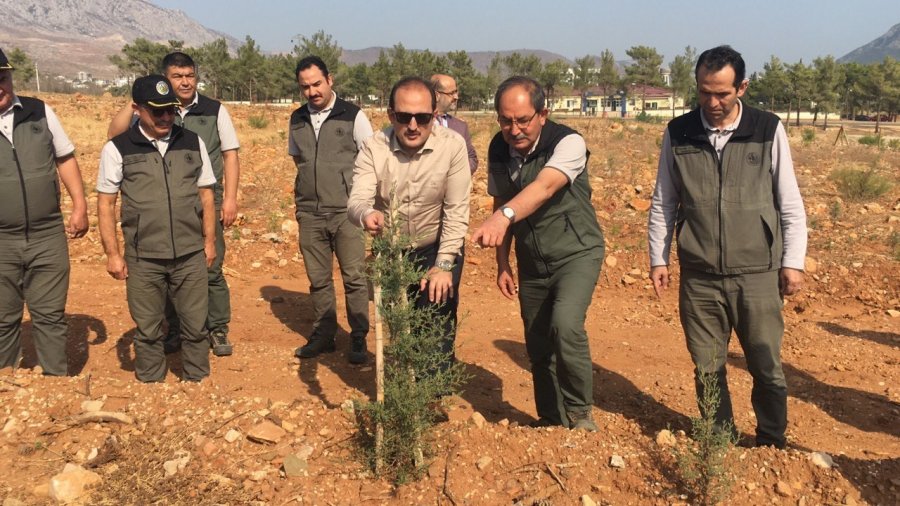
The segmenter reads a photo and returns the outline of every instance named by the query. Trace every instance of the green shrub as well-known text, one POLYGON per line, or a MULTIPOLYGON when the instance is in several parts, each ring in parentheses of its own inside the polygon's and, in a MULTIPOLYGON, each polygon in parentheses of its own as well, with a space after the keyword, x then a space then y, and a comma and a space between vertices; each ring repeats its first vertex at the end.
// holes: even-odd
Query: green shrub
POLYGON ((863 145, 872 146, 879 146, 879 147, 883 145, 883 140, 881 136, 877 135, 872 136, 868 134, 867 136, 863 136, 858 139, 858 142, 863 145))
POLYGON ((888 147, 893 150, 900 150, 900 139, 890 139, 888 142, 888 147))
POLYGON ((262 116, 251 116, 248 118, 248 122, 251 127, 255 129, 264 129, 269 125, 269 121, 266 117, 262 116))
POLYGON ((811 128, 805 128, 802 132, 802 139, 805 144, 810 144, 815 140, 816 136, 815 130, 811 128))
POLYGON ((888 244, 891 249, 892 256, 895 260, 900 261, 900 232, 895 231, 890 234, 888 241, 888 244))
POLYGON ((870 199, 881 196, 891 188, 890 182, 884 177, 879 174, 873 169, 863 170, 850 168, 836 169, 831 173, 830 177, 836 184, 839 191, 844 198, 852 200, 863 200, 870 199))

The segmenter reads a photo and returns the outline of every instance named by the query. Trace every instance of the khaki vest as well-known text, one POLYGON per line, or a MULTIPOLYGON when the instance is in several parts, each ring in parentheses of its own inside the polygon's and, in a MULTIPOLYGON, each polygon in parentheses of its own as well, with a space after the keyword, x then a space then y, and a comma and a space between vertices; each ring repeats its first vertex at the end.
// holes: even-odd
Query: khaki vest
POLYGON ((294 111, 290 120, 290 134, 300 151, 296 164, 297 174, 295 181, 295 202, 297 211, 320 213, 345 212, 352 185, 354 163, 358 149, 353 137, 353 127, 359 108, 337 97, 332 111, 322 124, 317 139, 311 120, 307 104, 294 111))
POLYGON ((23 107, 13 112, 13 144, 4 136, 0 134, 0 238, 27 238, 40 237, 63 232, 64 228, 59 204, 60 192, 52 135, 47 124, 44 102, 28 97, 18 97, 23 107))
POLYGON ((198 136, 194 133, 174 125, 165 157, 143 136, 136 123, 128 131, 112 139, 123 158, 123 179, 120 186, 122 196, 121 222, 125 243, 125 257, 133 258, 173 259, 204 249, 202 229, 202 206, 199 198, 197 182, 200 176, 202 165, 198 136))
POLYGON ((699 109, 671 121, 668 128, 674 156, 676 186, 680 188, 680 204, 676 226, 679 262, 683 268, 723 275, 772 271, 780 268, 783 249, 781 222, 774 195, 772 173, 772 145, 779 120, 777 116, 744 105, 741 122, 725 146, 720 160, 702 124, 699 109))
POLYGON ((221 105, 219 101, 211 99, 198 93, 198 101, 196 105, 187 111, 183 120, 180 115, 176 116, 176 124, 197 134, 204 141, 210 160, 216 180, 214 187, 214 192, 216 208, 220 210, 223 197, 223 181, 224 165, 218 128, 218 116, 221 105))
MULTIPOLYGON (((604 240, 591 200, 591 190, 588 180, 588 172, 586 167, 574 181, 558 191, 530 216, 512 225, 518 268, 521 273, 534 277, 547 277, 567 262, 587 254, 598 253, 602 257, 604 250, 604 240)), ((538 145, 526 159, 520 171, 519 181, 514 181, 510 178, 507 164, 510 160, 509 147, 499 132, 491 142, 488 153, 490 174, 496 185, 496 197, 509 201, 526 186, 535 180, 538 174, 545 166, 559 141, 576 131, 548 120, 542 129, 538 145)))

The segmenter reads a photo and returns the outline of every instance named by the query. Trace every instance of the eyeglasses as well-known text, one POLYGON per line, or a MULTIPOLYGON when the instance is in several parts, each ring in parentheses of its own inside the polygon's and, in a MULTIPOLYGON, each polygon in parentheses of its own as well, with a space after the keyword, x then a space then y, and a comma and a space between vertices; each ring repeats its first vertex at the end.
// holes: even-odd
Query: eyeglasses
POLYGON ((160 118, 166 115, 176 115, 176 106, 169 106, 167 107, 158 108, 150 107, 144 107, 153 117, 160 118))
POLYGON ((409 124, 414 117, 417 124, 422 125, 427 124, 432 121, 434 113, 418 113, 398 112, 394 111, 392 114, 397 122, 404 125, 409 124))
POLYGON ((453 89, 455 90, 447 91, 435 90, 436 92, 444 95, 451 96, 457 95, 459 94, 459 90, 457 89, 453 89))
POLYGON ((519 118, 515 119, 512 119, 501 116, 498 116, 498 121, 499 125, 503 128, 510 128, 514 123, 519 129, 523 129, 526 127, 530 125, 530 124, 538 113, 536 110, 535 113, 526 119, 519 118))

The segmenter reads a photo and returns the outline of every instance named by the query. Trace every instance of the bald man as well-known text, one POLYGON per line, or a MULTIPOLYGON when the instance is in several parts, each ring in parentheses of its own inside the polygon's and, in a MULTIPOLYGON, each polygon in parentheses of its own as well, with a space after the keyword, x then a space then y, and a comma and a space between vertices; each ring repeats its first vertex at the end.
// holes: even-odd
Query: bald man
POLYGON ((430 81, 436 93, 436 105, 435 122, 456 132, 462 136, 466 143, 470 171, 473 175, 478 165, 477 153, 472 142, 466 122, 449 114, 450 110, 456 109, 460 91, 454 78, 444 74, 435 74, 431 76, 430 81))

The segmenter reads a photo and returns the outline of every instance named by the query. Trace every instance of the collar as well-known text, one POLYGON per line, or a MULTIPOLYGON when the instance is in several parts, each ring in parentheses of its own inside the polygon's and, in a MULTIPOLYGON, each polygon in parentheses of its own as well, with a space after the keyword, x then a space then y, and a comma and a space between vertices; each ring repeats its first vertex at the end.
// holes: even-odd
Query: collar
POLYGON ((307 104, 309 108, 311 114, 319 114, 327 112, 333 109, 336 102, 337 97, 336 93, 332 90, 332 97, 328 104, 324 108, 320 109, 316 109, 308 102, 307 104))
POLYGON ((723 128, 717 128, 710 125, 701 109, 700 114, 702 125, 707 132, 732 132, 736 130, 740 124, 743 114, 743 108, 742 101, 738 98, 737 105, 738 103, 739 112, 734 122, 723 128))
MULTIPOLYGON (((416 152, 416 155, 428 152, 433 151, 434 147, 434 139, 436 131, 435 128, 444 128, 438 125, 433 125, 432 130, 422 147, 416 152)), ((395 153, 400 152, 409 156, 405 150, 400 144, 394 131, 393 127, 390 127, 387 132, 389 137, 391 151, 395 153)))
POLYGON ((10 106, 4 111, 0 112, 0 116, 4 116, 13 112, 15 108, 22 109, 22 104, 18 96, 13 93, 12 96, 12 101, 10 106))
POLYGON ((181 108, 185 110, 189 110, 196 106, 199 102, 199 94, 196 90, 195 92, 192 100, 188 105, 184 106, 180 106, 181 108))
POLYGON ((539 135, 526 155, 521 154, 511 145, 509 145, 509 153, 511 157, 523 160, 527 158, 535 152, 535 150, 539 144, 541 139, 540 133, 539 135))
POLYGON ((164 142, 168 143, 171 139, 172 131, 171 129, 168 134, 162 138, 157 139, 147 134, 140 124, 138 122, 138 128, 139 132, 143 135, 145 139, 149 141, 150 143, 155 145, 155 142, 159 141, 160 142, 164 142))

